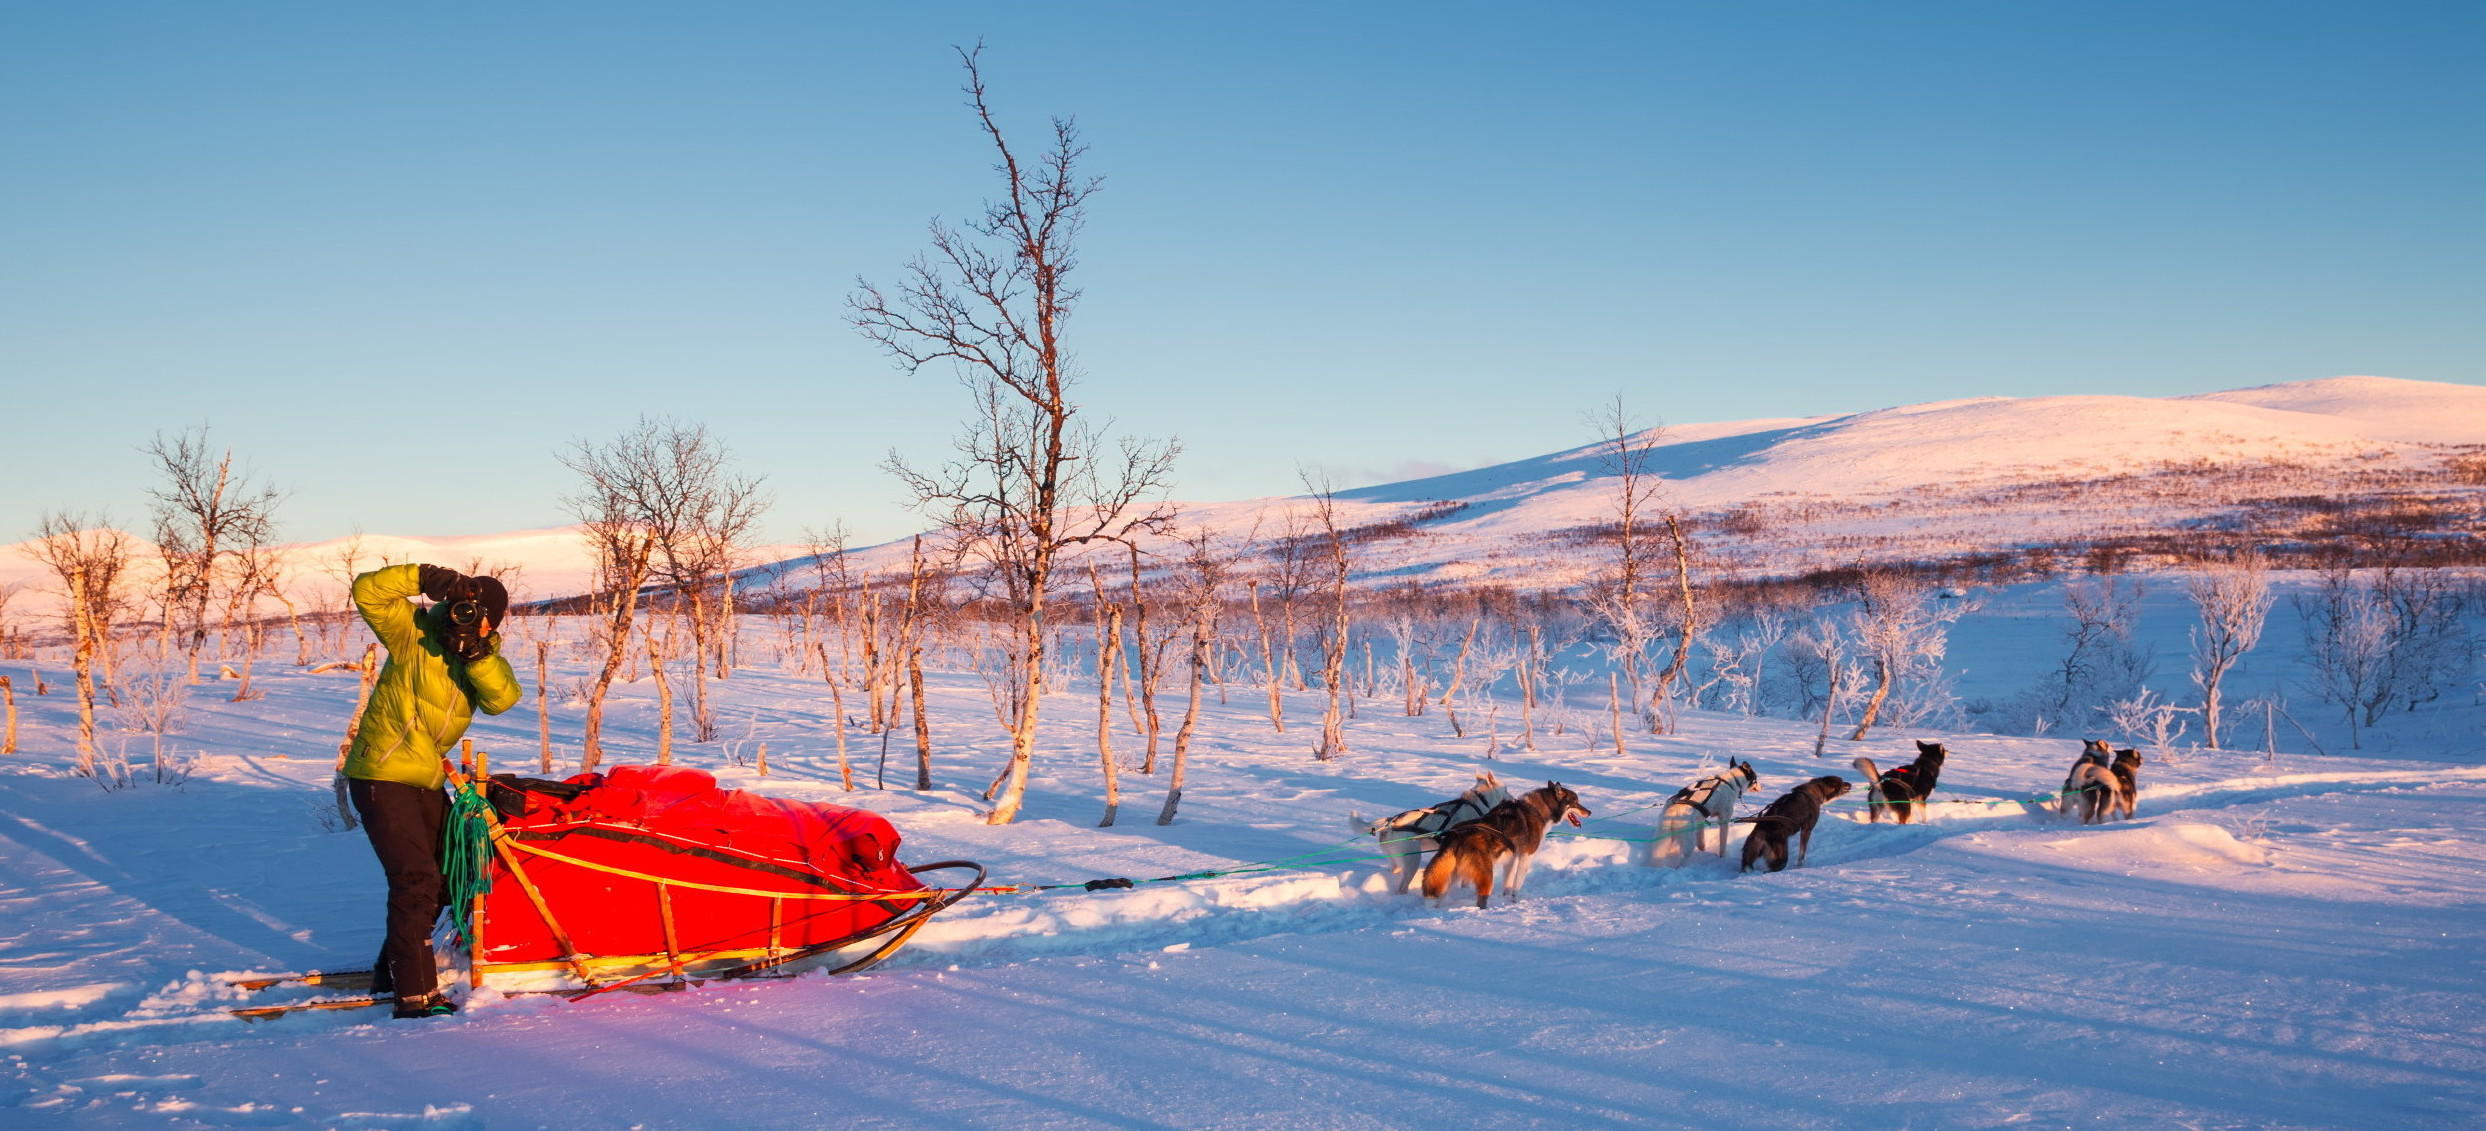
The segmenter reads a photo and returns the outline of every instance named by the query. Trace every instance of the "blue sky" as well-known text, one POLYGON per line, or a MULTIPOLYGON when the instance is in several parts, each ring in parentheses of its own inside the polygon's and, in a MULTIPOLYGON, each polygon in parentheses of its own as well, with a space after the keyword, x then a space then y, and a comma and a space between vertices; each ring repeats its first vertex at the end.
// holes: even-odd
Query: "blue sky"
POLYGON ((894 282, 934 216, 967 216, 994 188, 950 46, 984 39, 986 81, 1006 131, 1033 147, 1051 114, 1076 117, 1100 175, 1079 276, 1088 298, 1071 328, 1088 410, 1130 433, 1181 438, 1178 497, 1218 499, 1297 491, 1299 466, 1352 485, 1540 454, 1587 440, 1583 414, 1618 394, 1647 419, 1686 422, 1825 413, 1974 395, 2175 394, 2353 373, 2486 384, 2486 5, 2397 3, 708 4, 8 3, 0 21, 0 387, 10 422, 0 460, 0 542, 28 535, 43 510, 75 508, 143 526, 147 437, 201 423, 288 499, 283 536, 480 533, 563 523, 561 449, 655 413, 705 422, 775 488, 771 537, 843 520, 866 542, 914 529, 883 455, 938 459, 969 405, 948 375, 898 373, 846 324, 856 277, 894 282))

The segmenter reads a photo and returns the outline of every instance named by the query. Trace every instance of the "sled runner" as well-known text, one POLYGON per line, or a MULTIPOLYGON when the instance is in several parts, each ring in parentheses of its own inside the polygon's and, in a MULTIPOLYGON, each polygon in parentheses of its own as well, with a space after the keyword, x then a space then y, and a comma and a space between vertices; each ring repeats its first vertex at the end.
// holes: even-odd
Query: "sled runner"
MULTIPOLYGON (((453 809, 446 853, 452 916, 468 952, 470 984, 480 987, 497 974, 512 982, 564 981, 563 992, 574 1000, 617 989, 644 992, 754 976, 811 959, 828 960, 830 974, 858 972, 890 957, 931 919, 982 883, 982 866, 955 860, 907 867, 895 857, 901 839, 887 820, 869 811, 721 789, 706 772, 674 767, 622 766, 560 782, 452 771, 453 809), (951 870, 966 874, 956 886, 926 886, 922 874, 951 870)), ((297 984, 367 994, 370 971, 335 971, 239 981, 246 990, 297 984)), ((233 1010, 244 1017, 381 1004, 386 998, 356 997, 233 1010)))

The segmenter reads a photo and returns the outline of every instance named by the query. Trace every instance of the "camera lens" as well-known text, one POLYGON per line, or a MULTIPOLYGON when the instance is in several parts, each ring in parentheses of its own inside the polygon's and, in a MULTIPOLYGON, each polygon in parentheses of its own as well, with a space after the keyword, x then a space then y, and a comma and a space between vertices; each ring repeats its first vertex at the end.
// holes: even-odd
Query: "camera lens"
POLYGON ((484 611, 480 603, 472 600, 461 600, 450 603, 446 612, 450 622, 459 627, 473 627, 481 621, 484 611))

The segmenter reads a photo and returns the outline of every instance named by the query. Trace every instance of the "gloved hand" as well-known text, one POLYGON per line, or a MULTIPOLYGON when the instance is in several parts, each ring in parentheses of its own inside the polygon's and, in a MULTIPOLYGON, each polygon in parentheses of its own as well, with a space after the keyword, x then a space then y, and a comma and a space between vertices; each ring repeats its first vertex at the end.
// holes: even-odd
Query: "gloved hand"
POLYGON ((469 635, 462 635, 452 639, 450 643, 462 661, 469 664, 477 663, 489 658, 495 653, 495 637, 488 637, 469 635))
POLYGON ((447 568, 429 564, 419 564, 418 575, 420 591, 425 598, 435 602, 448 601, 454 588, 468 579, 463 574, 447 568))

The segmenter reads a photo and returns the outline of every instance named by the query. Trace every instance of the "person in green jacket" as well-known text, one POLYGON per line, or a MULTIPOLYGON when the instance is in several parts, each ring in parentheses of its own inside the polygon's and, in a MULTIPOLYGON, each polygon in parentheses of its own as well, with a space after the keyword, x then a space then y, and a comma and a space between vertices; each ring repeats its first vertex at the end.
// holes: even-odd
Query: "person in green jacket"
POLYGON ((375 995, 396 997, 396 1017, 424 1017, 452 1013, 456 1006, 439 992, 431 936, 446 897, 440 857, 448 804, 444 756, 463 736, 476 710, 498 715, 516 705, 522 695, 516 675, 500 652, 498 629, 507 615, 507 589, 495 577, 471 577, 431 564, 403 564, 361 574, 351 584, 355 606, 388 652, 344 763, 349 795, 387 880, 387 928, 372 979, 375 995), (418 594, 435 603, 423 608, 411 602, 418 594))

